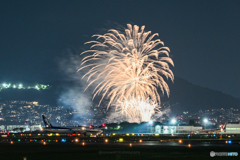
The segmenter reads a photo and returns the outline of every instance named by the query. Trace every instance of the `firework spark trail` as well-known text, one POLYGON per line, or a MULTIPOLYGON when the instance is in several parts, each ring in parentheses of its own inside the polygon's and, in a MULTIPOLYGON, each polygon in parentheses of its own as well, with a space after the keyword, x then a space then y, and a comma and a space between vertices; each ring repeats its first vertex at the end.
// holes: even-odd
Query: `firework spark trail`
POLYGON ((135 122, 144 121, 149 121, 151 118, 153 114, 160 112, 160 106, 156 103, 148 98, 146 101, 144 101, 139 97, 137 98, 133 97, 129 99, 125 99, 124 101, 120 101, 116 104, 121 106, 117 107, 120 108, 120 109, 116 111, 122 114, 122 115, 126 115, 126 116, 131 118, 131 121, 137 121, 135 122))
MULTIPOLYGON (((161 88, 162 93, 166 92, 169 97, 169 88, 163 77, 169 78, 173 81, 174 77, 173 72, 169 69, 169 64, 174 65, 173 61, 169 56, 170 51, 168 47, 164 47, 164 43, 159 39, 153 40, 157 33, 150 36, 151 32, 152 31, 144 32, 145 25, 141 27, 140 31, 138 25, 131 26, 133 25, 128 24, 125 30, 125 35, 120 33, 116 30, 112 29, 107 33, 103 35, 93 35, 93 37, 98 37, 96 41, 86 42, 92 44, 91 49, 80 54, 89 54, 83 58, 80 70, 87 68, 89 71, 81 78, 87 77, 87 82, 89 83, 86 89, 96 81, 101 81, 96 87, 94 91, 93 99, 102 92, 102 98, 99 103, 100 104, 104 97, 109 98, 108 108, 112 104, 117 103, 117 106, 126 111, 126 104, 137 102, 132 99, 137 99, 138 101, 147 102, 149 98, 155 103, 160 103, 160 97, 156 88, 161 88)), ((128 112, 132 112, 136 108, 132 107, 133 108, 128 108, 128 112)), ((127 105, 128 107, 134 105, 127 105)), ((147 104, 146 107, 150 107, 147 104)))

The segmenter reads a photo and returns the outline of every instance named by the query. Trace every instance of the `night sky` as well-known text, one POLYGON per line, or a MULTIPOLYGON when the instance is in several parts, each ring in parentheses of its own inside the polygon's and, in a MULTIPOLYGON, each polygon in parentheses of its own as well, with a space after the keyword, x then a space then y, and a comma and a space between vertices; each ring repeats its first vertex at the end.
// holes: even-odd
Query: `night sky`
POLYGON ((148 0, 107 1, 101 0, 80 1, 82 0, 70 1, 57 0, 45 1, 26 1, 25 0, 1 1, 0 8, 0 72, 0 81, 23 81, 25 80, 46 83, 62 79, 61 73, 58 68, 58 60, 68 56, 67 50, 74 48, 80 50, 84 48, 84 42, 91 40, 92 35, 98 33, 104 34, 104 30, 121 25, 125 27, 127 23, 146 26, 146 31, 150 30, 154 33, 159 33, 159 37, 171 50, 171 56, 176 65, 173 69, 175 76, 183 78, 194 84, 228 93, 236 97, 240 97, 240 62, 240 0, 213 0, 165 1, 148 0))

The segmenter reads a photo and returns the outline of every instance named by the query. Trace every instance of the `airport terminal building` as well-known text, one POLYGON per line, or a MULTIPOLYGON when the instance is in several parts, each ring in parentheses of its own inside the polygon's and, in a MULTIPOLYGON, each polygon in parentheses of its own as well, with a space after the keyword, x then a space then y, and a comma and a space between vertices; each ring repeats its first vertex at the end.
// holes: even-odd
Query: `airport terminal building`
POLYGON ((226 133, 240 133, 240 122, 232 122, 227 124, 226 125, 226 133))
POLYGON ((202 130, 202 126, 174 126, 156 125, 155 128, 155 133, 160 134, 186 134, 193 132, 195 132, 199 130, 202 130))

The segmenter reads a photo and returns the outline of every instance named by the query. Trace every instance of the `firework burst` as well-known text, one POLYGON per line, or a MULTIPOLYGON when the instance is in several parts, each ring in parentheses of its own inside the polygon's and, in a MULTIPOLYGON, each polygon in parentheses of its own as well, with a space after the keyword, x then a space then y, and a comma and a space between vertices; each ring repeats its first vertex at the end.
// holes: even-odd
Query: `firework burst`
MULTIPOLYGON (((154 37, 158 35, 157 33, 150 35, 152 31, 144 32, 145 25, 140 28, 136 25, 127 24, 128 29, 125 29, 125 34, 121 34, 116 30, 112 29, 107 33, 103 35, 93 35, 93 37, 97 37, 95 41, 86 42, 92 44, 91 49, 80 54, 87 54, 82 61, 82 67, 78 70, 89 69, 85 75, 82 78, 86 77, 89 84, 86 89, 95 82, 99 82, 95 88, 93 98, 97 95, 102 94, 102 98, 99 103, 100 104, 104 97, 109 98, 108 108, 112 104, 114 104, 122 109, 124 113, 130 116, 134 116, 129 112, 134 112, 136 107, 140 108, 144 106, 146 110, 150 106, 156 106, 152 104, 160 104, 160 97, 157 89, 160 88, 162 93, 166 92, 169 97, 169 88, 163 77, 167 79, 170 78, 173 82, 174 78, 173 72, 170 69, 169 64, 174 65, 173 61, 169 56, 170 51, 168 47, 164 47, 164 43, 159 39, 153 40, 154 37), (144 103, 142 102, 150 104, 148 105, 141 105, 144 103), (150 98, 153 103, 148 103, 150 98)), ((145 109, 141 109, 136 115, 144 117, 143 113, 139 115, 145 109)))

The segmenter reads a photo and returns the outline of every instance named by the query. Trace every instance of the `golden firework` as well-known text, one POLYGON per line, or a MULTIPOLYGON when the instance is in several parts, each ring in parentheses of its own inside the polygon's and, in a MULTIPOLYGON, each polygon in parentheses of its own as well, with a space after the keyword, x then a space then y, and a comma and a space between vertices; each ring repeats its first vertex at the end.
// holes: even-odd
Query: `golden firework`
POLYGON ((78 70, 89 69, 87 72, 82 78, 86 77, 89 84, 86 89, 95 82, 99 82, 95 88, 93 98, 97 95, 102 94, 102 97, 98 104, 100 104, 104 97, 109 98, 108 108, 111 104, 115 104, 123 109, 125 104, 136 100, 143 102, 148 102, 150 98, 154 103, 160 103, 160 97, 157 89, 160 88, 162 93, 166 92, 169 97, 169 88, 163 77, 170 78, 173 82, 174 78, 173 72, 172 72, 168 64, 175 65, 169 55, 170 49, 164 46, 164 43, 159 39, 153 40, 154 37, 158 35, 157 33, 150 35, 152 31, 144 32, 145 25, 140 28, 136 25, 127 24, 128 29, 125 29, 125 34, 119 33, 117 30, 111 29, 105 35, 93 35, 93 37, 97 37, 95 41, 86 42, 92 44, 91 49, 81 53, 86 55, 82 60, 82 67, 78 70))

